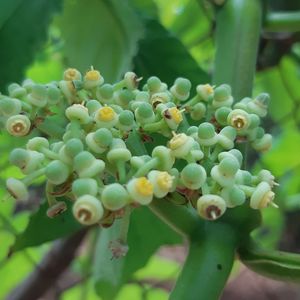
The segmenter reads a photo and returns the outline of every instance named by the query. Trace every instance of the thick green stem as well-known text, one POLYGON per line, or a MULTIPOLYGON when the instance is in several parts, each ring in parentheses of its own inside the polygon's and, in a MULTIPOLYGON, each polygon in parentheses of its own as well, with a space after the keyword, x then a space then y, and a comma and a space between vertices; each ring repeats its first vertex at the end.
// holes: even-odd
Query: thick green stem
POLYGON ((300 11, 296 11, 292 12, 276 12, 268 13, 266 17, 264 26, 264 30, 268 32, 299 32, 300 30, 300 11))
POLYGON ((230 227, 224 224, 220 224, 213 222, 207 222, 204 235, 201 239, 196 239, 191 242, 188 255, 182 271, 178 279, 170 298, 172 300, 191 300, 195 299, 200 300, 215 300, 219 299, 231 271, 234 260, 235 248, 237 244, 235 234, 230 227))
POLYGON ((229 84, 232 88, 233 95, 236 101, 252 94, 252 86, 255 73, 258 46, 262 20, 262 4, 260 0, 227 0, 223 6, 217 9, 216 16, 216 52, 215 65, 213 79, 213 83, 218 85, 225 83, 229 84))

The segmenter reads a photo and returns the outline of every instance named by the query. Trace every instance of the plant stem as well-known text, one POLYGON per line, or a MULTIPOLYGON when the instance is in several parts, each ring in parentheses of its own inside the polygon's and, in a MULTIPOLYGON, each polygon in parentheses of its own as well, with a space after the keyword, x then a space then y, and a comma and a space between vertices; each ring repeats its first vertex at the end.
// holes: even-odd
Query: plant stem
POLYGON ((293 11, 289 12, 277 12, 267 13, 264 26, 264 30, 268 32, 299 32, 300 30, 300 11, 293 11))
POLYGON ((216 14, 216 54, 213 78, 213 83, 218 85, 226 83, 231 86, 233 95, 236 101, 252 94, 252 88, 255 72, 257 53, 262 21, 262 4, 260 0, 227 0, 223 6, 217 9, 216 14))
POLYGON ((176 283, 176 285, 170 297, 171 300, 179 300, 183 299, 188 300, 196 299, 201 300, 217 300, 221 295, 223 289, 230 274, 234 260, 235 248, 237 244, 235 234, 231 228, 225 224, 223 224, 207 221, 205 228, 205 232, 203 237, 199 238, 199 236, 191 242, 188 255, 182 271, 176 283))

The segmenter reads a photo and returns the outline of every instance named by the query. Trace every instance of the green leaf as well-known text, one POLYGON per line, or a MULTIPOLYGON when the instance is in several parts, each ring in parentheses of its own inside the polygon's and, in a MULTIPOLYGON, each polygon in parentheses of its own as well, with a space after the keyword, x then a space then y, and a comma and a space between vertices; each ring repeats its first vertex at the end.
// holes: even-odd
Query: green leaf
POLYGON ((20 81, 23 77, 26 66, 32 62, 35 53, 42 45, 46 41, 47 35, 47 29, 52 17, 52 15, 60 9, 61 0, 55 0, 51 1, 45 0, 33 0, 29 1, 21 0, 5 0, 0 2, 0 42, 1 46, 0 55, 0 63, 1 67, 0 78, 0 88, 3 89, 9 82, 16 81, 20 81))
POLYGON ((104 299, 113 299, 117 294, 122 285, 127 282, 134 272, 145 266, 150 258, 161 245, 180 243, 181 238, 161 221, 154 216, 147 207, 141 207, 136 209, 132 212, 128 237, 128 241, 129 250, 127 254, 124 258, 111 260, 112 254, 108 248, 109 242, 118 239, 120 231, 121 222, 117 221, 112 227, 101 231, 96 249, 95 266, 94 271, 96 292, 104 299))
POLYGON ((122 220, 116 220, 113 225, 109 228, 101 230, 99 238, 96 246, 96 250, 94 275, 96 282, 96 286, 95 284, 97 294, 101 296, 102 299, 113 299, 117 292, 122 282, 122 276, 125 257, 116 258, 112 258, 112 253, 109 247, 110 242, 116 241, 119 237, 120 229, 121 231, 122 220))
POLYGON ((59 23, 65 43, 64 51, 67 65, 77 68, 81 71, 86 71, 92 65, 102 73, 107 81, 112 81, 117 80, 123 73, 131 68, 131 60, 136 52, 136 45, 138 40, 142 34, 142 27, 137 16, 126 1, 108 0, 77 0, 73 1, 65 1, 64 13, 59 23))
POLYGON ((300 282, 300 255, 292 253, 277 251, 264 250, 259 248, 254 244, 249 247, 241 249, 239 251, 239 256, 242 262, 248 267, 254 271, 260 274, 274 279, 287 281, 300 282))
POLYGON ((30 247, 37 246, 50 241, 63 237, 70 235, 80 229, 81 225, 74 219, 72 212, 72 203, 68 200, 66 201, 67 207, 67 211, 60 215, 52 219, 46 216, 46 212, 48 208, 48 204, 44 202, 36 213, 34 213, 31 217, 28 225, 24 232, 16 236, 16 240, 11 250, 12 252, 21 250, 25 248, 30 247))
POLYGON ((189 79, 194 86, 200 83, 205 83, 210 81, 209 75, 201 69, 181 42, 158 22, 151 19, 149 20, 145 20, 145 26, 146 30, 145 34, 145 38, 140 41, 139 46, 139 51, 137 55, 134 59, 135 70, 138 75, 142 76, 146 79, 151 76, 157 76, 169 85, 172 84, 177 77, 185 77, 189 79))

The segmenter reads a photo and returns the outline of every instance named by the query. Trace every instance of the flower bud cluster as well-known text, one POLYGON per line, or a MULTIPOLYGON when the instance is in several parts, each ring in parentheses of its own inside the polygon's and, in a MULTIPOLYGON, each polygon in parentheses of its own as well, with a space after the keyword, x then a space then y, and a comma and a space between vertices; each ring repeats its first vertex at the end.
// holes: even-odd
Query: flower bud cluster
POLYGON ((0 112, 3 125, 9 134, 15 136, 28 136, 26 147, 14 149, 10 156, 10 162, 21 170, 25 176, 22 180, 11 178, 7 180, 7 189, 16 199, 26 201, 29 196, 27 187, 41 177, 46 180, 46 194, 49 204, 48 216, 53 217, 66 209, 65 203, 59 199, 63 197, 73 201, 73 213, 76 219, 84 225, 100 224, 110 226, 116 218, 122 216, 127 206, 148 205, 156 198, 165 201, 164 197, 172 198, 172 193, 180 193, 196 208, 202 218, 213 220, 221 217, 227 209, 240 205, 249 205, 254 209, 260 209, 272 204, 274 196, 274 177, 268 170, 262 170, 255 176, 242 168, 243 155, 237 148, 240 143, 249 143, 257 151, 265 151, 270 148, 272 137, 260 127, 261 118, 266 116, 269 98, 268 94, 262 94, 253 99, 245 98, 234 104, 230 86, 225 84, 215 87, 208 84, 198 84, 193 97, 190 80, 178 77, 170 88, 157 77, 149 77, 142 89, 138 89, 139 79, 134 72, 127 72, 122 80, 114 84, 105 83, 104 79, 100 72, 92 68, 83 77, 77 69, 68 69, 64 72, 63 80, 43 85, 25 81, 22 85, 12 84, 8 87, 9 96, 0 95, 0 112), (50 133, 51 126, 60 126, 52 119, 56 115, 65 120, 62 137, 58 139, 50 133), (47 137, 37 136, 44 121, 48 128, 47 137), (138 149, 153 149, 140 155, 136 155, 138 149), (159 144, 155 141, 159 135, 163 136, 157 141, 165 141, 159 144))

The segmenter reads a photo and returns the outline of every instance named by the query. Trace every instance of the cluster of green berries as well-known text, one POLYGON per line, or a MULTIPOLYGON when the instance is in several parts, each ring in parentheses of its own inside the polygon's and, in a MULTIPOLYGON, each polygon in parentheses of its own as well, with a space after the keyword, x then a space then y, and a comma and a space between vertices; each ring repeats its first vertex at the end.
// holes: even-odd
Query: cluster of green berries
POLYGON ((77 69, 66 69, 62 81, 42 85, 27 80, 21 85, 14 83, 8 87, 8 96, 0 95, 0 119, 9 134, 15 136, 28 136, 26 147, 13 149, 10 156, 10 162, 18 167, 26 176, 22 179, 8 178, 6 185, 11 195, 18 200, 26 201, 29 196, 28 187, 39 178, 46 179, 46 196, 49 203, 48 216, 53 217, 65 210, 67 206, 62 199, 70 199, 73 203, 73 213, 76 219, 84 225, 99 224, 110 226, 116 218, 122 216, 127 206, 149 205, 154 198, 166 201, 177 193, 182 194, 186 200, 185 205, 193 205, 203 219, 214 220, 222 216, 227 209, 240 205, 249 205, 254 209, 260 209, 272 204, 274 196, 274 177, 268 170, 262 170, 255 176, 242 168, 243 156, 236 146, 242 143, 249 143, 256 151, 266 151, 271 147, 272 135, 266 134, 260 125, 261 119, 266 116, 269 98, 268 94, 261 94, 254 98, 245 98, 234 104, 230 86, 225 84, 215 87, 208 84, 196 86, 195 96, 191 97, 191 84, 188 79, 178 78, 170 88, 157 77, 150 77, 142 89, 138 89, 139 79, 134 72, 127 72, 122 80, 114 84, 105 83, 104 79, 98 71, 92 68, 83 76, 77 69), (47 121, 47 127, 57 126, 56 122, 51 120, 56 114, 66 119, 61 138, 41 134, 37 125, 47 121), (151 153, 146 152, 141 155, 134 155, 129 149, 139 148, 142 143, 153 143, 151 153), (164 145, 155 145, 154 134, 163 136, 164 145), (129 138, 134 133, 135 139, 129 138))

